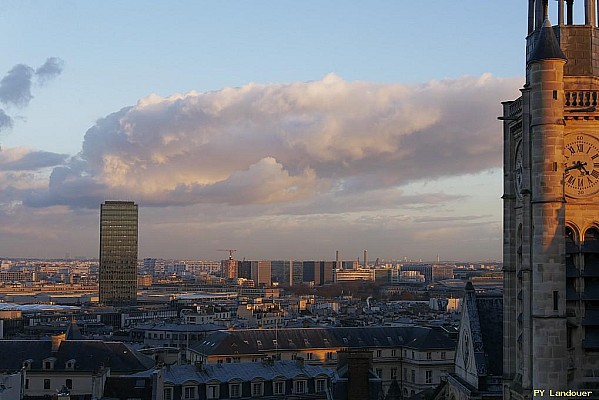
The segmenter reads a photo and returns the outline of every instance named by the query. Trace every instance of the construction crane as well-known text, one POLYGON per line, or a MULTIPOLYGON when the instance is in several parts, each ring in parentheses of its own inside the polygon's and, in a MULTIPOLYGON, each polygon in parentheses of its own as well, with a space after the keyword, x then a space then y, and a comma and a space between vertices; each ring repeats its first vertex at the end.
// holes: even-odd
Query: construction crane
POLYGON ((233 253, 237 251, 237 249, 217 249, 217 251, 225 251, 229 252, 229 260, 233 260, 233 253))

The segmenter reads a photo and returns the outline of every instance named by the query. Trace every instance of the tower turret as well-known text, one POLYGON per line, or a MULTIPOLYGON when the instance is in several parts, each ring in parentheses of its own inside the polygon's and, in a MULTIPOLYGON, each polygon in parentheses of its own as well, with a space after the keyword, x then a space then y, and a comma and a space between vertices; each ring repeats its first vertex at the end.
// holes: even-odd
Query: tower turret
POLYGON ((528 0, 528 20, 526 80, 520 99, 503 103, 504 145, 504 342, 503 350, 504 399, 516 399, 549 396, 549 390, 592 389, 597 378, 588 373, 599 369, 599 108, 599 29, 597 25, 598 0, 558 0, 552 3, 545 0, 528 0), (557 4, 557 26, 549 24, 550 5, 557 4), (583 21, 575 21, 578 16, 585 16, 583 21))

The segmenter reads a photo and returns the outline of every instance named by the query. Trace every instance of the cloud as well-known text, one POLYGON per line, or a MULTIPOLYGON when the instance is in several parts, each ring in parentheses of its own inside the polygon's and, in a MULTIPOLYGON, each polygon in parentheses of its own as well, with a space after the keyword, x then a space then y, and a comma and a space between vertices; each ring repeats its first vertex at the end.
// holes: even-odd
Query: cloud
MULTIPOLYGON (((63 66, 63 61, 56 57, 49 57, 43 65, 36 69, 24 64, 15 64, 0 81, 0 103, 9 106, 22 108, 27 106, 33 98, 32 91, 31 92, 33 80, 36 77, 41 85, 56 77, 62 72, 63 66)), ((7 129, 12 128, 14 122, 12 117, 6 113, 4 109, 0 109, 0 132, 7 129)))
POLYGON ((24 64, 16 64, 0 81, 0 102, 9 105, 21 107, 27 106, 33 97, 31 93, 31 82, 34 72, 32 68, 24 64))
POLYGON ((496 120, 501 100, 516 97, 520 79, 501 79, 488 75, 433 81, 419 85, 381 84, 369 82, 347 82, 332 73, 317 81, 282 84, 253 84, 206 93, 192 92, 165 97, 152 95, 101 119, 85 133, 81 152, 67 164, 53 170, 47 191, 32 191, 26 203, 33 206, 68 205, 76 208, 89 204, 95 207, 113 192, 147 205, 162 206, 220 203, 234 205, 264 204, 315 208, 329 198, 340 204, 352 194, 359 195, 402 186, 417 181, 433 181, 446 177, 478 173, 501 165, 501 125, 496 120))
POLYGON ((60 58, 54 57, 49 57, 43 65, 39 67, 35 70, 35 74, 37 78, 42 84, 47 81, 55 78, 61 74, 64 66, 64 62, 60 58))
POLYGON ((0 109, 0 132, 3 130, 12 128, 13 124, 13 119, 8 115, 7 115, 3 109, 0 109))
POLYGON ((22 148, 17 149, 8 149, 0 153, 0 171, 15 171, 38 170, 44 168, 53 167, 64 164, 68 156, 64 154, 60 154, 43 151, 32 151, 22 148))

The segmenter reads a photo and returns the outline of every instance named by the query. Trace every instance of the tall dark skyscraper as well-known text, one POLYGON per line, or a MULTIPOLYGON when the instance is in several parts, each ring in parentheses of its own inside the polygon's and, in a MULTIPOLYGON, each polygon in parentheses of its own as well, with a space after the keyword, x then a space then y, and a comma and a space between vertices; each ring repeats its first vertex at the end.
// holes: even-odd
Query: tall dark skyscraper
POLYGON ((138 206, 132 201, 107 201, 101 205, 100 222, 100 242, 99 297, 100 304, 120 306, 135 305, 137 295, 137 267, 138 245, 138 206))

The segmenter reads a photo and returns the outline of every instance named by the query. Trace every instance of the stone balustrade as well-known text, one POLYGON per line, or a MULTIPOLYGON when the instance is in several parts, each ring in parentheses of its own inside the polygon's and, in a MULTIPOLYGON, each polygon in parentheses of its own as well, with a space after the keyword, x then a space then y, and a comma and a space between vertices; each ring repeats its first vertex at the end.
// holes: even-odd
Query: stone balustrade
POLYGON ((570 108, 583 108, 596 107, 599 95, 598 96, 599 91, 591 90, 579 90, 575 91, 565 91, 565 107, 570 108))

